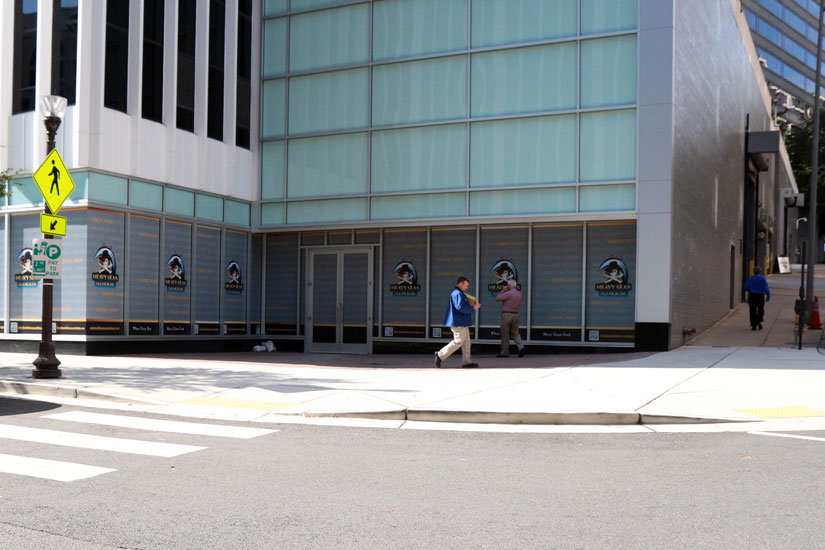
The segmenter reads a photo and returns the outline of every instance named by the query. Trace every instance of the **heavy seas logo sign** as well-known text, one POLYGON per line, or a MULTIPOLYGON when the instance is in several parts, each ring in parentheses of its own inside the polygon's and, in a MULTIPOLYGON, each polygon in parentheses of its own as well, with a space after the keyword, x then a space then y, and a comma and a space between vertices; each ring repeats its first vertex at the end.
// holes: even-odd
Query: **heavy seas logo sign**
MULTIPOLYGON (((488 290, 493 297, 507 287, 510 280, 514 280, 518 283, 518 272, 514 263, 511 260, 501 259, 494 264, 490 271, 494 281, 487 286, 488 290)), ((517 288, 521 290, 521 285, 517 284, 517 288)))
POLYGON ((163 280, 168 292, 184 292, 187 285, 187 282, 185 278, 185 269, 183 260, 179 255, 173 254, 167 262, 170 275, 163 280))
POLYGON ((31 248, 24 248, 19 254, 17 258, 20 265, 20 272, 14 275, 14 279, 17 284, 18 288, 33 288, 38 286, 39 278, 33 277, 33 254, 31 248))
POLYGON ((116 264, 115 255, 111 248, 103 246, 95 253, 95 258, 98 268, 96 272, 91 273, 91 277, 96 287, 102 287, 115 288, 119 279, 116 269, 116 264))
POLYGON ((239 264, 235 261, 230 261, 225 270, 227 278, 227 280, 224 285, 226 294, 229 295, 240 295, 243 291, 243 286, 241 278, 241 270, 239 264))
POLYGON ((395 267, 393 272, 397 280, 390 285, 390 290, 393 296, 417 296, 421 289, 420 285, 417 278, 417 271, 414 265, 408 261, 401 261, 395 267))
POLYGON ((629 274, 626 264, 619 258, 609 258, 604 261, 598 269, 602 272, 605 281, 595 284, 595 290, 602 296, 627 296, 632 289, 632 285, 629 281, 629 274))

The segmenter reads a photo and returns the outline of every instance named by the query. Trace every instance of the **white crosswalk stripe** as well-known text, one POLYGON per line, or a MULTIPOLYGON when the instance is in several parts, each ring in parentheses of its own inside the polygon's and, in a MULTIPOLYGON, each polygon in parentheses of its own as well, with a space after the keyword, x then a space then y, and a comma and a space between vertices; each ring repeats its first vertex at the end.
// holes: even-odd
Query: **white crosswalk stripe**
POLYGON ((173 457, 195 451, 205 449, 205 447, 143 441, 139 440, 108 437, 17 426, 0 425, 0 438, 65 446, 153 456, 164 457, 173 457))
MULTIPOLYGON (((137 439, 92 435, 59 430, 0 424, 0 439, 122 453, 168 458, 206 449, 207 447, 141 440, 137 439)), ((115 415, 73 411, 64 413, 45 415, 40 418, 61 421, 158 432, 226 438, 248 439, 280 431, 267 429, 187 422, 160 420, 135 416, 115 415)), ((111 468, 8 454, 0 454, 0 474, 12 474, 68 482, 84 479, 116 471, 111 468)))
POLYGON ((112 415, 79 411, 73 411, 62 413, 44 415, 43 418, 55 419, 74 422, 87 423, 154 431, 222 437, 248 439, 276 432, 276 430, 220 425, 161 420, 132 416, 112 415))
POLYGON ((74 463, 17 456, 4 454, 0 454, 0 473, 7 473, 48 479, 67 482, 88 478, 115 471, 115 469, 92 466, 74 463))

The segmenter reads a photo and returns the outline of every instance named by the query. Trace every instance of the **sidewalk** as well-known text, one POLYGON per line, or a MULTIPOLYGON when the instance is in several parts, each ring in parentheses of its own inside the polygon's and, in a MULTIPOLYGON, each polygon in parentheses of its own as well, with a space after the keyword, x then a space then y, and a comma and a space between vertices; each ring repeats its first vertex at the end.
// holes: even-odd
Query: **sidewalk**
POLYGON ((806 332, 802 351, 793 348, 793 292, 791 278, 770 277, 773 298, 768 305, 763 331, 750 331, 746 306, 740 306, 719 324, 687 345, 668 353, 633 353, 538 355, 502 359, 487 355, 474 355, 481 369, 460 369, 457 357, 445 361, 446 369, 435 369, 430 354, 361 356, 293 353, 288 352, 101 357, 61 355, 63 379, 38 381, 31 379, 32 355, 0 353, 0 394, 47 398, 66 403, 87 404, 188 417, 267 422, 296 422, 335 418, 378 419, 391 428, 423 422, 521 424, 623 425, 645 431, 703 425, 705 430, 760 429, 825 429, 825 357, 814 348, 820 331, 806 332))

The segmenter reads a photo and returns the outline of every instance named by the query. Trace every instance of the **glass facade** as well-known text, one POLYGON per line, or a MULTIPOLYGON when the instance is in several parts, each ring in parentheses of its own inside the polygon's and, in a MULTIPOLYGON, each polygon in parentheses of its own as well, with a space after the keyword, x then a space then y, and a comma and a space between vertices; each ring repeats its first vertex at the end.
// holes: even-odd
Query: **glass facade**
POLYGON ((396 220, 562 214, 635 210, 638 0, 525 0, 517 3, 494 0, 378 0, 371 2, 320 0, 268 0, 263 3, 261 133, 261 216, 263 226, 396 220))

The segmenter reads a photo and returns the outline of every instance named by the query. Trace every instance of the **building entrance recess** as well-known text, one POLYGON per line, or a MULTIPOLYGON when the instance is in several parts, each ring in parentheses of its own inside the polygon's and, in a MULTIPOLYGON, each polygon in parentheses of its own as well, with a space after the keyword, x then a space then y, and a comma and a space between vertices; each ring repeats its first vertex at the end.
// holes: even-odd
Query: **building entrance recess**
POLYGON ((327 247, 322 249, 309 249, 307 256, 307 269, 305 313, 305 350, 315 352, 368 354, 372 352, 372 335, 369 329, 372 325, 373 269, 373 257, 371 248, 349 248, 332 249, 327 247))

